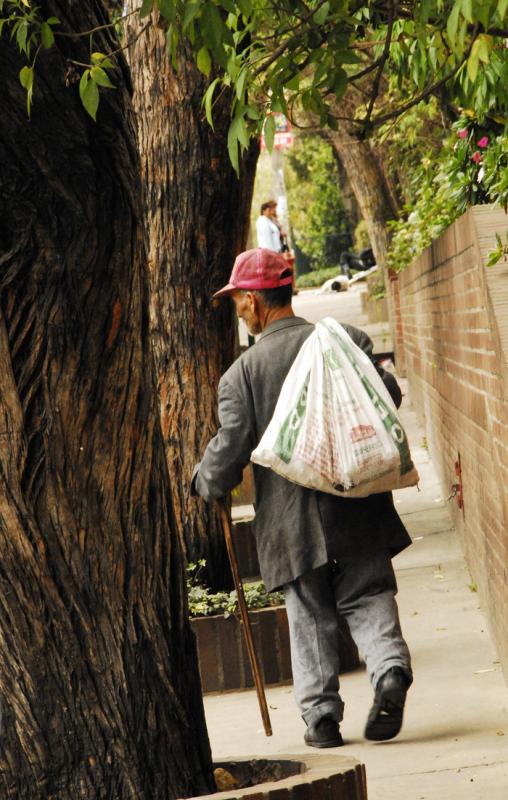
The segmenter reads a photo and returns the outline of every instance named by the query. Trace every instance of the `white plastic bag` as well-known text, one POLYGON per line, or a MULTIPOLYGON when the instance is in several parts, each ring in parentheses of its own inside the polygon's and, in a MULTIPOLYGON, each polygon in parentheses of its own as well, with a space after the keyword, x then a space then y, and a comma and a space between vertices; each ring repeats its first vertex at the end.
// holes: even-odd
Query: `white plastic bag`
POLYGON ((342 326, 331 318, 326 318, 316 324, 314 331, 304 343, 285 380, 272 418, 259 444, 250 456, 253 462, 272 469, 289 480, 307 487, 345 497, 364 497, 371 494, 414 485, 418 482, 418 474, 412 462, 406 436, 389 393, 367 354, 353 342, 342 326))

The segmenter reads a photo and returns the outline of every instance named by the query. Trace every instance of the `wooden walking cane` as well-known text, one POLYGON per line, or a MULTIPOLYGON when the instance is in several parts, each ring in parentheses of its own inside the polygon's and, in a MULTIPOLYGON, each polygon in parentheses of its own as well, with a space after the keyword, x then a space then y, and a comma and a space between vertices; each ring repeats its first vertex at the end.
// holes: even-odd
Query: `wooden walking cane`
POLYGON ((250 622, 241 579, 232 537, 229 516, 222 501, 218 501, 219 509, 224 531, 225 540, 237 595, 245 640, 252 672, 254 679, 260 710, 266 736, 272 736, 272 730, 259 663, 256 655, 250 622))

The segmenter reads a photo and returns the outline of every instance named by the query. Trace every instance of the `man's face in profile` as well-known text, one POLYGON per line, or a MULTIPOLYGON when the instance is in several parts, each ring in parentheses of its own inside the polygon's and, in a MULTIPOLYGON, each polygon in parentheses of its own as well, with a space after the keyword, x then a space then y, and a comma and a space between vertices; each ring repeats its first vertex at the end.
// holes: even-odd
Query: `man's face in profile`
POLYGON ((258 305, 259 301, 253 292, 237 290, 232 295, 238 317, 244 321, 250 334, 256 335, 262 332, 258 311, 258 305))

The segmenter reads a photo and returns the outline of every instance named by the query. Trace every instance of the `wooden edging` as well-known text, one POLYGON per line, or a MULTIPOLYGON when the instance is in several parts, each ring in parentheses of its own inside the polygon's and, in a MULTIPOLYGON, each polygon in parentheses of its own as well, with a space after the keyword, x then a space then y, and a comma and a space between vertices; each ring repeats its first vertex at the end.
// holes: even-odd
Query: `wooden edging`
MULTIPOLYGON (((355 759, 336 755, 334 751, 334 755, 280 755, 279 759, 303 762, 303 772, 285 779, 260 784, 243 789, 232 789, 200 797, 201 800, 367 800, 367 788, 365 766, 355 759)), ((221 762, 232 761, 241 761, 241 759, 222 759, 221 762)))
MULTIPOLYGON (((222 615, 191 619, 191 625, 196 635, 203 693, 243 689, 253 687, 253 681, 248 656, 243 638, 240 621, 235 614, 226 618, 222 615)), ((255 644, 265 684, 270 685, 285 683, 292 681, 289 634, 286 610, 283 605, 264 609, 250 610, 249 615, 255 644)), ((340 648, 341 672, 349 671, 358 667, 360 662, 358 652, 350 636, 346 621, 342 621, 340 648)))

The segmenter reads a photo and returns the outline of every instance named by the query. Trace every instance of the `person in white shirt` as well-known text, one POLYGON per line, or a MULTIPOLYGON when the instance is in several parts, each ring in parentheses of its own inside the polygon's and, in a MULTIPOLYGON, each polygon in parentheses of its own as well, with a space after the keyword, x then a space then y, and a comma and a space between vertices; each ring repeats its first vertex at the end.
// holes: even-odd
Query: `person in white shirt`
POLYGON ((257 240, 258 247, 265 248, 277 252, 281 252, 282 248, 281 233, 280 225, 277 220, 276 211, 277 203, 273 200, 269 200, 261 205, 260 214, 256 222, 257 240))

